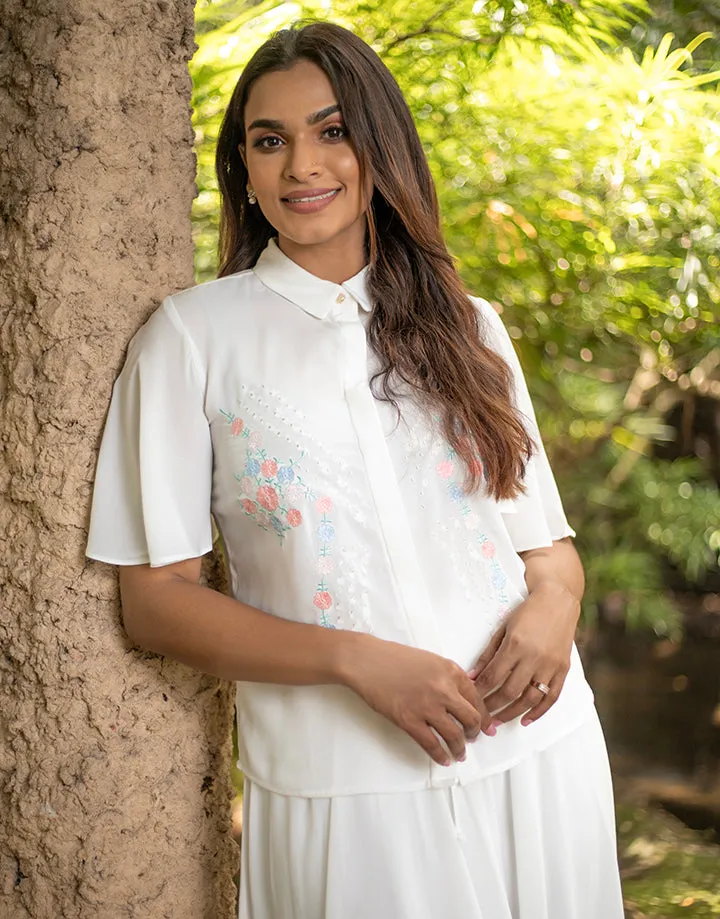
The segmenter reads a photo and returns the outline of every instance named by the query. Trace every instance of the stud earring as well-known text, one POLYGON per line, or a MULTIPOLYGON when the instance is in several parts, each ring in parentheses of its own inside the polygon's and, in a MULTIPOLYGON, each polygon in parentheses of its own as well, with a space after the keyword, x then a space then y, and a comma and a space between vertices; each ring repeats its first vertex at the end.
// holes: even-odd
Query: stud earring
POLYGON ((251 205, 257 204, 257 199, 254 191, 249 184, 247 187, 248 200, 251 205))

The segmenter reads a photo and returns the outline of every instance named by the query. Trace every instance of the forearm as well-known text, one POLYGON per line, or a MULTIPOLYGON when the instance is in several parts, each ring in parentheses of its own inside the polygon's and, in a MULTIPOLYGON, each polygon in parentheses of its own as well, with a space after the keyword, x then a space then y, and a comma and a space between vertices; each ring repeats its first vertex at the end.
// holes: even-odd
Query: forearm
POLYGON ((530 594, 539 591, 557 591, 568 592, 578 604, 578 611, 585 587, 585 579, 582 564, 571 540, 567 538, 553 542, 552 547, 534 549, 520 554, 525 564, 525 581, 530 594))
POLYGON ((138 645, 223 679, 298 685, 345 684, 354 641, 363 640, 353 632, 329 629, 291 621, 265 613, 211 589, 178 577, 158 583, 124 583, 121 577, 124 618, 128 634, 138 645))

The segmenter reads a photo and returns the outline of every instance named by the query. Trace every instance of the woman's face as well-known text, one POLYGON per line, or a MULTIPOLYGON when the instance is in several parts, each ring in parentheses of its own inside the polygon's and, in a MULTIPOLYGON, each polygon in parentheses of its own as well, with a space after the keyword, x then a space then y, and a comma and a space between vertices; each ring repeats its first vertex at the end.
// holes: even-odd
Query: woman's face
POLYGON ((269 73, 257 79, 250 89, 244 115, 247 146, 241 149, 249 174, 249 183, 266 218, 277 231, 282 249, 293 251, 298 247, 334 244, 331 248, 337 251, 337 244, 364 247, 365 229, 365 212, 372 188, 371 182, 364 196, 361 192, 358 161, 345 132, 342 116, 330 82, 324 72, 312 62, 301 59, 288 70, 269 73))

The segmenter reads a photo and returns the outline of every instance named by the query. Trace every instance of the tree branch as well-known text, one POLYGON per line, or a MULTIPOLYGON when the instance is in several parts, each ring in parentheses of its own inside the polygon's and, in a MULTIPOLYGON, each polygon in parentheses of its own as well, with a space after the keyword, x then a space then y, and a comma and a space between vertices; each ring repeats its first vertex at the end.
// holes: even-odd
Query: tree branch
POLYGON ((402 34, 388 44, 385 49, 387 51, 404 42, 423 35, 438 34, 442 34, 447 35, 467 41, 479 41, 477 40, 469 39, 464 36, 458 35, 447 30, 437 29, 431 29, 432 24, 456 5, 456 0, 450 0, 438 8, 418 29, 402 34))

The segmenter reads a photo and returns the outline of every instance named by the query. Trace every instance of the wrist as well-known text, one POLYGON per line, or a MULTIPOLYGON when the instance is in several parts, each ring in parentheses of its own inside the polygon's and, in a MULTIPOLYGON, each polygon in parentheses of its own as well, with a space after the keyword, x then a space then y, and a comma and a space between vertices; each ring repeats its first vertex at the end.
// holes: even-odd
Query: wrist
POLYGON ((562 579, 554 577, 546 577, 533 584, 528 595, 533 598, 555 606, 559 604, 567 608, 571 608, 577 621, 581 611, 581 600, 562 579))
POLYGON ((369 646, 377 640, 372 636, 366 633, 347 630, 338 630, 333 634, 336 638, 332 664, 334 682, 356 691, 357 680, 361 667, 361 662, 369 646))

